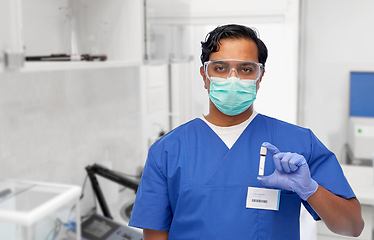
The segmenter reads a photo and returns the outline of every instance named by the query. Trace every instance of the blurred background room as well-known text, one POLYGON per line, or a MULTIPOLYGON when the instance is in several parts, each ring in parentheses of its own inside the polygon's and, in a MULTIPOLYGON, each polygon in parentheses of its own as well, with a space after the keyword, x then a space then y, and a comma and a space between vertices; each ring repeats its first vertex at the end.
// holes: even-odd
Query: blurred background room
MULTIPOLYGON (((208 98, 200 73, 200 43, 209 31, 220 25, 231 23, 243 24, 257 29, 269 52, 266 70, 254 107, 257 112, 311 129, 328 148, 335 153, 361 205, 366 228, 358 239, 373 239, 374 182, 373 177, 374 141, 374 43, 374 0, 230 0, 0 0, 0 235, 0 239, 82 239, 69 232, 79 233, 73 225, 86 221, 93 214, 106 215, 101 203, 91 185, 97 174, 101 190, 114 222, 126 226, 135 194, 131 183, 139 181, 149 146, 161 136, 179 125, 208 112, 208 98), (44 218, 26 223, 5 213, 12 211, 16 214, 23 212, 27 218, 44 200, 47 205, 53 197, 38 199, 37 194, 27 194, 23 200, 17 199, 17 194, 33 191, 34 186, 42 187, 35 193, 62 195, 53 189, 64 187, 77 190, 66 201, 45 210, 44 218), (68 230, 65 235, 56 230, 56 219, 68 230), (16 206, 21 202, 31 211, 29 215, 16 206), (120 184, 112 177, 123 176, 125 183, 120 184), (47 215, 54 221, 44 220, 47 215), (41 202, 33 205, 32 201, 41 202)), ((323 224, 315 222, 303 209, 301 215, 301 239, 319 240, 348 239, 331 233, 323 224)))

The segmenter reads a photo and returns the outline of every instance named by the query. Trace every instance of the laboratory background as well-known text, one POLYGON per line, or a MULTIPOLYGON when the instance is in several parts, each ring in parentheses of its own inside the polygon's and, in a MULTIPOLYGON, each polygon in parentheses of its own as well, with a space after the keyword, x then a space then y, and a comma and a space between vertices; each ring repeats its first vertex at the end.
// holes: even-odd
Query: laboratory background
MULTIPOLYGON (((200 43, 209 31, 220 25, 231 23, 243 24, 257 29, 269 52, 266 69, 254 107, 257 112, 311 129, 328 148, 335 153, 361 205, 365 228, 359 239, 373 239, 374 182, 373 178, 374 128, 374 0, 230 0, 18 0, 0 0, 0 235, 0 239, 46 239, 89 239, 89 233, 97 234, 97 239, 110 239, 108 234, 95 233, 94 228, 102 216, 110 214, 112 220, 107 223, 106 228, 118 226, 124 229, 120 239, 140 239, 140 231, 126 226, 135 196, 136 183, 141 175, 149 146, 161 136, 179 125, 208 112, 208 98, 200 73, 200 43)), ((320 222, 316 223, 303 209, 301 215, 301 240, 317 240, 349 239, 332 233, 320 222)))

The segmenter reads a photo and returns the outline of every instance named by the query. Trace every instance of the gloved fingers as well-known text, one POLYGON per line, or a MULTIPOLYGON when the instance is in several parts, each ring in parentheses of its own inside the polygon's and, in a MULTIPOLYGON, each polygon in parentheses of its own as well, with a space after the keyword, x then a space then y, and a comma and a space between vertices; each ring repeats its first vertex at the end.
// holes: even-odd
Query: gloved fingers
POLYGON ((299 167, 307 163, 303 156, 296 153, 291 153, 289 152, 285 153, 281 152, 273 156, 273 159, 275 167, 280 173, 284 172, 288 173, 296 171, 299 167))
POLYGON ((303 165, 307 165, 307 162, 304 156, 302 155, 298 155, 299 157, 299 162, 297 164, 298 168, 299 167, 303 165))
POLYGON ((289 153, 280 153, 275 156, 281 158, 280 162, 284 172, 288 173, 296 171, 298 168, 306 162, 305 158, 303 156, 296 153, 291 153, 287 152, 289 153))
POLYGON ((272 175, 268 175, 270 176, 257 177, 258 181, 263 185, 265 186, 269 186, 269 182, 272 175))
POLYGON ((276 154, 280 152, 278 149, 278 148, 271 144, 267 142, 265 142, 261 145, 265 147, 266 147, 269 152, 274 156, 276 154))
POLYGON ((292 156, 289 161, 289 165, 290 169, 292 172, 296 171, 299 167, 300 161, 301 163, 302 156, 298 154, 294 153, 293 152, 292 156))
POLYGON ((285 153, 279 153, 275 155, 274 154, 273 159, 274 165, 276 169, 277 170, 282 173, 284 172, 283 167, 281 163, 281 161, 285 153))
MULTIPOLYGON (((293 156, 293 154, 289 153, 284 153, 284 154, 280 161, 284 172, 289 173, 291 172, 290 161, 293 156)), ((279 155, 278 153, 277 157, 279 155)))

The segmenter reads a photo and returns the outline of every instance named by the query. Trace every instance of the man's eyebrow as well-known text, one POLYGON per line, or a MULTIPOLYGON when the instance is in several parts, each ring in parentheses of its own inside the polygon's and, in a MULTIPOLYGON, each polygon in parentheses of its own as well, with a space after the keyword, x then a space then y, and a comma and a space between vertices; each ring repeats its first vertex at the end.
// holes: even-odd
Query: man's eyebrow
POLYGON ((239 65, 255 65, 255 63, 250 61, 246 62, 244 62, 239 65))
POLYGON ((225 61, 214 61, 214 63, 218 64, 222 64, 227 65, 229 64, 225 61))

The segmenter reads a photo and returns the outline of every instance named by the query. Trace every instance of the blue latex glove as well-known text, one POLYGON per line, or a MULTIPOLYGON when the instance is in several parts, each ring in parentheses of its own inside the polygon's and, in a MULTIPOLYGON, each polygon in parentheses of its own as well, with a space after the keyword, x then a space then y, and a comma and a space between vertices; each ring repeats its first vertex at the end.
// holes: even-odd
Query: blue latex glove
POLYGON ((263 185, 268 186, 280 188, 291 191, 296 192, 305 202, 309 196, 313 194, 318 188, 317 182, 312 179, 310 175, 308 164, 303 156, 295 153, 287 153, 281 152, 274 146, 267 142, 263 142, 262 146, 266 147, 268 151, 273 155, 273 159, 275 167, 275 171, 271 175, 257 178, 263 185))

